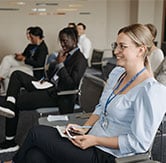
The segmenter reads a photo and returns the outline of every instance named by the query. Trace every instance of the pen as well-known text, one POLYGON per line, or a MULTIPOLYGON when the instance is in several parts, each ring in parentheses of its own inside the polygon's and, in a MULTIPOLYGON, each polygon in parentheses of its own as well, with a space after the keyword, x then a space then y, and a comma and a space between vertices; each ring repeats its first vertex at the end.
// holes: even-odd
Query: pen
POLYGON ((43 77, 38 81, 42 84, 43 83, 45 78, 43 77))
POLYGON ((93 127, 91 126, 71 126, 71 128, 72 128, 75 129, 73 128, 84 129, 89 129, 93 127))

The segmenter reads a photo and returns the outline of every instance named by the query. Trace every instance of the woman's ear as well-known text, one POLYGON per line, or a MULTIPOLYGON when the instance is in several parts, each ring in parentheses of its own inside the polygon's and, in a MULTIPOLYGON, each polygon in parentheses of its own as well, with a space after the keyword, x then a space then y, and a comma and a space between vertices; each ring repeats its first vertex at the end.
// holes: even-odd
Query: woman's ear
POLYGON ((139 55, 141 56, 145 54, 147 49, 147 47, 143 45, 139 47, 139 55))

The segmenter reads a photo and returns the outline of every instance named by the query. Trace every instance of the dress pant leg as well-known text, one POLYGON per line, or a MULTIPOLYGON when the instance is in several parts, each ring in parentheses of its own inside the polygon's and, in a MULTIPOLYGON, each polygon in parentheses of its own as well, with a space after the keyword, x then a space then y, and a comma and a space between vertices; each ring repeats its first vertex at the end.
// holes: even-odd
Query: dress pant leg
POLYGON ((25 158, 24 163, 51 163, 51 160, 45 155, 43 153, 40 149, 33 147, 35 148, 30 149, 27 153, 25 158))
POLYGON ((22 87, 29 91, 31 91, 35 90, 35 89, 31 82, 32 80, 36 80, 35 79, 34 77, 27 74, 23 72, 19 71, 14 71, 16 72, 13 72, 10 79, 9 84, 7 91, 7 93, 6 97, 10 96, 15 97, 16 101, 17 99, 17 98, 20 93, 20 88, 22 88, 22 87))
POLYGON ((6 118, 5 125, 5 134, 7 137, 11 137, 16 136, 17 127, 18 123, 18 118, 19 114, 15 114, 15 117, 13 118, 6 118))
MULTIPOLYGON (((85 150, 83 150, 75 146, 67 139, 60 136, 57 130, 51 127, 43 126, 36 126, 30 130, 23 144, 16 155, 14 156, 13 161, 16 163, 21 163, 25 161, 26 157, 28 151, 32 149, 37 148, 47 157, 55 163, 62 163, 66 162, 77 163, 97 163, 95 158, 94 148, 89 148, 85 150)), ((30 154, 29 157, 31 157, 30 154)))
MULTIPOLYGON (((42 148, 45 148, 44 145, 45 144, 47 144, 47 145, 46 149, 47 148, 49 148, 49 143, 48 145, 47 142, 48 139, 52 139, 53 141, 53 134, 50 135, 50 132, 44 132, 44 135, 42 137, 45 135, 46 136, 44 142, 43 141, 40 136, 41 132, 45 127, 41 126, 37 127, 33 127, 32 129, 30 129, 26 138, 24 141, 24 142, 19 150, 13 158, 13 161, 16 163, 21 163, 25 162, 28 163, 30 157, 31 158, 32 158, 31 162, 35 157, 31 151, 37 150, 34 152, 38 152, 38 156, 39 158, 40 157, 39 160, 43 157, 47 158, 47 156, 41 156, 39 155, 42 153, 44 155, 45 155, 42 150, 42 148), (40 143, 40 148, 39 146, 40 143)), ((45 129, 44 131, 46 131, 45 129)))
MULTIPOLYGON (((23 87, 27 89, 32 90, 34 89, 33 84, 32 86, 31 82, 33 79, 33 77, 24 73, 20 71, 15 71, 11 76, 10 83, 9 81, 9 86, 7 92, 6 99, 9 96, 11 96, 15 98, 16 99, 16 103, 17 103, 17 98, 19 97, 20 93, 20 88, 23 87)), ((17 127, 19 114, 19 110, 17 106, 16 105, 15 103, 15 107, 13 108, 15 112, 15 117, 10 119, 11 118, 6 118, 6 136, 15 136, 16 134, 17 127)))
POLYGON ((18 122, 19 116, 20 111, 24 110, 28 111, 29 110, 34 110, 41 107, 50 107, 57 106, 57 102, 56 98, 51 98, 48 93, 47 90, 39 91, 36 90, 31 92, 24 91, 18 96, 15 108, 15 117, 13 118, 6 118, 6 136, 15 136, 16 134, 18 122))

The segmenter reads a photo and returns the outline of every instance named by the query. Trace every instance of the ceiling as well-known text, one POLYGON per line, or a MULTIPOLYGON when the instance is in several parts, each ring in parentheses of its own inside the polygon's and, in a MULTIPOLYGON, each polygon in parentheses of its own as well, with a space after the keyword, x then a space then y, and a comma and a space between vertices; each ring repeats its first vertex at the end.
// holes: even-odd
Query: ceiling
MULTIPOLYGON (((50 15, 54 14, 61 15, 65 14, 68 12, 72 12, 80 10, 83 8, 85 3, 89 1, 103 1, 101 0, 0 0, 0 12, 14 12, 18 11, 18 12, 22 11, 25 12, 30 15, 50 15)), ((85 12, 82 12, 82 14, 90 14, 89 10, 85 12)))

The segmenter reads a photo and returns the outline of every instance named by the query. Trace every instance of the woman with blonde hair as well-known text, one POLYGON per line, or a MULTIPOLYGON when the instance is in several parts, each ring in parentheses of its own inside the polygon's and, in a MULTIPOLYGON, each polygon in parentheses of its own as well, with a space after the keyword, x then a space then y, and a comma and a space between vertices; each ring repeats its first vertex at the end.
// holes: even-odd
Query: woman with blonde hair
POLYGON ((157 70, 164 59, 164 55, 162 50, 155 45, 155 40, 157 35, 157 31, 156 27, 152 24, 145 24, 145 25, 150 31, 153 37, 153 44, 151 50, 150 56, 149 57, 151 65, 151 66, 153 73, 156 73, 157 70))
POLYGON ((149 30, 143 24, 134 24, 125 27, 119 30, 116 42, 112 45, 117 59, 117 67, 110 73, 109 78, 103 92, 99 103, 96 107, 94 112, 84 125, 86 126, 83 130, 78 124, 69 124, 66 128, 67 133, 71 130, 81 131, 82 135, 78 135, 68 139, 61 137, 56 129, 52 127, 38 126, 31 129, 22 146, 13 159, 15 163, 20 163, 24 162, 29 163, 35 163, 37 159, 41 163, 51 162, 58 163, 68 162, 77 163, 100 163, 115 162, 115 157, 121 157, 138 153, 142 153, 148 151, 154 139, 156 133, 165 113, 166 103, 165 104, 166 87, 156 81, 147 67, 150 64, 146 60, 147 57, 153 44, 153 39, 149 30), (86 128, 91 126, 91 129, 86 128))

